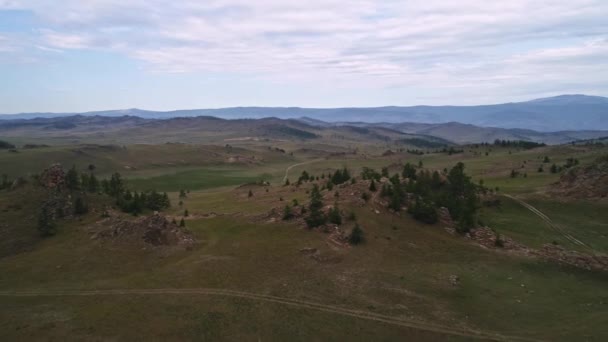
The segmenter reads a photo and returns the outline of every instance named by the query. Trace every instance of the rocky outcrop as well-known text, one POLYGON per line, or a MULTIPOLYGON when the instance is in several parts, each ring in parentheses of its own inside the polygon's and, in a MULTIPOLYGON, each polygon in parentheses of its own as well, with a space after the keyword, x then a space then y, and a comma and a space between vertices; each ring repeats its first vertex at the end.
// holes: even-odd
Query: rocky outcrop
POLYGON ((187 248, 191 248, 196 244, 196 240, 192 234, 187 230, 170 221, 164 216, 160 214, 156 214, 149 216, 133 220, 117 216, 113 216, 106 218, 99 222, 92 228, 93 232, 92 239, 122 242, 143 242, 150 245, 157 246, 182 246, 187 248))
POLYGON ((46 169, 42 172, 39 179, 42 186, 49 189, 55 189, 59 188, 65 184, 65 172, 63 168, 60 164, 53 164, 46 169))
POLYGON ((587 166, 579 166, 568 170, 561 176, 559 181, 553 185, 550 191, 553 195, 566 196, 576 198, 603 198, 608 197, 608 156, 606 156, 587 166))
POLYGON ((551 244, 545 244, 540 249, 532 251, 532 254, 548 260, 556 261, 560 263, 570 265, 579 268, 590 270, 608 271, 608 256, 604 255, 592 255, 574 251, 567 250, 560 246, 551 244))

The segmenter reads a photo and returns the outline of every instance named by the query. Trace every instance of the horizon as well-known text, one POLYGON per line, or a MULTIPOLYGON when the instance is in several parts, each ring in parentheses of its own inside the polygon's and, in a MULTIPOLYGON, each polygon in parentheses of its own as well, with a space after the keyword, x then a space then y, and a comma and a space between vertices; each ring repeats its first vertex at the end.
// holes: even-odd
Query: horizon
MULTIPOLYGON (((0 116, 12 116, 40 114, 51 115, 79 115, 92 114, 100 112, 140 111, 147 112, 166 113, 182 111, 211 110, 236 109, 258 108, 261 109, 301 109, 319 110, 342 109, 365 109, 390 108, 426 107, 467 107, 486 106, 525 103, 540 100, 568 97, 582 97, 591 98, 598 97, 608 100, 608 96, 580 94, 562 94, 554 96, 528 99, 527 100, 506 102, 479 104, 459 105, 445 104, 427 105, 429 104, 402 105, 361 106, 362 107, 352 106, 322 107, 286 106, 262 106, 244 105, 221 107, 193 108, 182 108, 163 110, 136 107, 124 108, 111 108, 69 112, 58 112, 44 111, 28 112, 6 113, 0 113, 0 116)), ((138 116, 127 113, 126 116, 138 116)))
POLYGON ((581 3, 519 1, 500 4, 472 1, 462 4, 447 4, 439 1, 385 2, 362 0, 344 6, 343 1, 290 4, 275 0, 259 3, 228 0, 202 4, 192 1, 175 3, 101 0, 94 3, 70 0, 58 3, 52 1, 0 0, 0 113, 63 112, 84 112, 106 110, 110 108, 154 108, 157 112, 180 108, 281 107, 328 108, 431 105, 478 105, 508 103, 563 94, 607 95, 608 88, 608 40, 605 19, 608 3, 597 0, 587 0, 581 3))

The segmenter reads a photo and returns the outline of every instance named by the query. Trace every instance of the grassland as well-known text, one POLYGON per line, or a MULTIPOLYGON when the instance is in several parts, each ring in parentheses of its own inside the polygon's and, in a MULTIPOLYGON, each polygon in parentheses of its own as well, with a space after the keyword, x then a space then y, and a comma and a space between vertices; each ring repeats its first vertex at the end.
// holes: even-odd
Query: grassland
MULTIPOLYGON (((304 340, 467 340, 472 339, 569 341, 574 340, 605 341, 608 337, 608 274, 571 268, 529 257, 482 248, 464 238, 446 233, 440 225, 427 225, 370 205, 340 204, 344 212, 354 212, 365 233, 366 243, 353 247, 338 247, 328 242, 326 233, 306 230, 294 222, 272 222, 265 216, 271 208, 281 208, 294 199, 305 204, 310 183, 298 188, 281 186, 287 166, 310 161, 288 171, 293 182, 304 169, 316 176, 346 166, 356 173, 364 166, 400 171, 402 163, 422 161, 426 168, 442 170, 462 161, 475 179, 532 204, 571 234, 604 253, 608 252, 608 203, 550 198, 543 190, 560 176, 536 171, 545 154, 558 164, 573 156, 586 163, 607 150, 564 146, 522 151, 468 147, 462 155, 428 154, 421 156, 404 153, 382 156, 388 146, 381 145, 351 154, 333 154, 346 149, 336 145, 322 154, 323 145, 308 146, 306 153, 291 141, 276 145, 287 152, 279 152, 259 142, 241 142, 228 151, 225 146, 169 145, 130 145, 109 150, 67 145, 0 155, 0 165, 11 177, 38 172, 53 161, 83 169, 92 162, 101 176, 120 170, 134 189, 152 188, 169 192, 173 205, 166 214, 178 217, 188 208, 187 226, 201 243, 192 250, 167 250, 151 247, 143 249, 91 240, 87 227, 100 219, 95 211, 83 218, 63 221, 56 236, 42 240, 35 232, 36 192, 0 191, 2 237, 0 266, 0 335, 5 340, 304 340), (523 165, 528 177, 509 178, 510 171, 523 165), (323 257, 317 260, 299 251, 315 247, 323 257), (82 294, 92 290, 125 290, 124 294, 82 294), (254 296, 218 295, 219 290, 243 291, 254 296), (191 189, 182 206, 177 205, 179 189, 191 189), (33 291, 37 296, 15 297, 10 293, 33 291), (261 180, 270 181, 270 185, 239 185, 261 180), (367 313, 366 318, 344 313, 351 310, 367 313), (455 274, 460 282, 454 287, 448 279, 455 274), (247 162, 230 160, 236 155, 247 157, 247 162), (157 294, 146 292, 152 289, 171 289, 157 294), (392 321, 375 320, 369 317, 391 317, 392 321), (261 296, 272 296, 282 300, 268 301, 261 296), (294 301, 319 304, 297 306, 294 301)), ((513 200, 504 197, 499 208, 483 208, 480 218, 487 225, 533 248, 555 241, 566 247, 576 248, 533 213, 513 200)), ((340 190, 346 199, 349 190, 340 190)))

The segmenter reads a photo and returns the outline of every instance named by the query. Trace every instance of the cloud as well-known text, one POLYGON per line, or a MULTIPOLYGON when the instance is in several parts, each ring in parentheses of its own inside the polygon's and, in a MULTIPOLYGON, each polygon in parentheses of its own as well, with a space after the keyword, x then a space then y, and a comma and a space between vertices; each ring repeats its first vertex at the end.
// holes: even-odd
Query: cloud
POLYGON ((140 61, 149 72, 170 73, 210 72, 235 74, 241 77, 263 78, 278 82, 312 84, 324 82, 337 87, 409 87, 438 88, 464 95, 481 91, 508 92, 517 87, 540 87, 544 81, 571 84, 608 82, 608 51, 606 47, 608 36, 608 2, 603 0, 558 1, 554 0, 513 0, 505 2, 470 0, 451 2, 436 0, 401 1, 397 0, 319 0, 297 1, 271 0, 146 1, 142 0, 75 0, 53 1, 0 0, 0 9, 20 9, 32 11, 42 25, 33 33, 32 46, 63 50, 79 49, 112 51, 140 61))

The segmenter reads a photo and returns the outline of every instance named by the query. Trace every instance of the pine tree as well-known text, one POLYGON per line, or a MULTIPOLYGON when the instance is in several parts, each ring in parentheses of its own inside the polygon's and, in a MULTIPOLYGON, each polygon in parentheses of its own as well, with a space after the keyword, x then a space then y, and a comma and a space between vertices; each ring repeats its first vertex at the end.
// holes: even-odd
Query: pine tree
POLYGON ((374 192, 378 191, 377 190, 376 185, 374 179, 372 179, 369 187, 369 191, 374 192))
POLYGON ((99 188, 99 183, 95 175, 90 173, 88 186, 87 188, 88 192, 93 193, 94 193, 98 192, 99 188))
POLYGON ((294 215, 291 206, 287 205, 284 208, 282 219, 285 220, 289 220, 294 217, 294 215))
POLYGON ((40 213, 39 212, 37 229, 42 237, 46 237, 51 236, 55 234, 56 227, 50 214, 47 208, 43 206, 40 213))
POLYGON ((355 245, 362 243, 364 240, 363 232, 359 225, 360 224, 355 224, 355 226, 352 231, 349 237, 349 240, 350 244, 355 245))
POLYGON ((184 218, 181 218, 179 225, 180 227, 184 227, 186 226, 184 218))
POLYGON ((342 224, 342 218, 337 203, 336 203, 333 208, 329 211, 328 216, 328 218, 329 222, 334 224, 338 225, 342 224))
POLYGON ((251 197, 253 197, 253 193, 252 190, 249 190, 248 195, 249 199, 251 197))
POLYGON ((186 209, 185 208, 184 215, 186 217, 190 216, 189 215, 189 211, 186 209))
POLYGON ((317 227, 325 223, 326 218, 322 210, 323 207, 322 196, 317 185, 315 184, 310 194, 309 215, 305 220, 309 228, 317 227))
POLYGON ((65 177, 65 181, 66 187, 70 190, 78 190, 79 188, 79 180, 78 173, 76 170, 75 166, 74 166, 66 173, 65 177))
POLYGON ((77 215, 82 215, 87 213, 88 211, 88 206, 84 199, 81 197, 77 197, 74 203, 74 214, 77 215))

